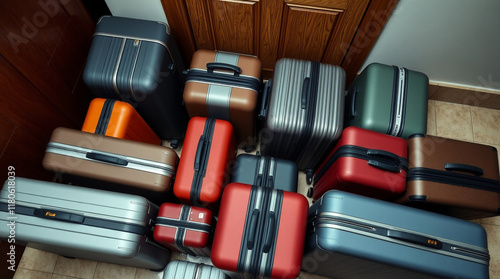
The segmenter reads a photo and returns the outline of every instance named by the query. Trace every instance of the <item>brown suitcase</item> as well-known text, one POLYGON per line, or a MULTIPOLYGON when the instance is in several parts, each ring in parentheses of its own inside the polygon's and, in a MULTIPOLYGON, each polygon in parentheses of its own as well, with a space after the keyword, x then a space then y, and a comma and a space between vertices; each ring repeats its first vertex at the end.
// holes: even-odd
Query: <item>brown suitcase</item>
POLYGON ((176 171, 179 158, 175 151, 168 147, 138 142, 64 128, 57 128, 53 132, 43 160, 44 168, 59 175, 63 181, 82 186, 143 196, 157 204, 172 200, 173 194, 170 190, 176 171))
POLYGON ((220 51, 199 50, 194 53, 187 76, 183 96, 188 113, 191 118, 196 116, 220 119, 228 121, 233 125, 237 144, 248 151, 256 146, 256 110, 259 92, 261 87, 261 62, 257 57, 220 51))
POLYGON ((499 170, 497 151, 494 147, 475 143, 466 142, 426 135, 414 135, 407 140, 408 146, 408 157, 407 188, 406 193, 396 202, 465 219, 473 219, 498 215, 500 207, 500 193, 499 170))

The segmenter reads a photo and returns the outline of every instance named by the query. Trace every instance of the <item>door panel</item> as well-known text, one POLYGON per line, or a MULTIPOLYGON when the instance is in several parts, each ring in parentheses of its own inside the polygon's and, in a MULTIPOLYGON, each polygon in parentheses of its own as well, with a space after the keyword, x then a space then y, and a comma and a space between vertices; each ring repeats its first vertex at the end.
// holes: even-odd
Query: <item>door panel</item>
POLYGON ((260 7, 259 2, 247 1, 227 1, 213 0, 211 3, 210 12, 212 19, 215 42, 216 49, 221 50, 236 52, 247 54, 258 55, 258 23, 260 18, 259 11, 260 7))
POLYGON ((303 59, 308 60, 321 61, 324 53, 329 45, 329 40, 332 32, 338 19, 339 12, 334 10, 306 8, 287 4, 285 7, 281 35, 282 33, 282 46, 277 57, 283 57, 303 59))

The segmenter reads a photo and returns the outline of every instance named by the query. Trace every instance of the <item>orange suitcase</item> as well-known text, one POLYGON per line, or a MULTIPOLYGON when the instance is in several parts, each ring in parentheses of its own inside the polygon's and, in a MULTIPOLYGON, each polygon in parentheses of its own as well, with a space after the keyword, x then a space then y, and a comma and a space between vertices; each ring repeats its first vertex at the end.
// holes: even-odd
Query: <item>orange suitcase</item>
POLYGON ((216 212, 224 185, 229 182, 229 166, 234 160, 236 153, 236 148, 232 125, 227 121, 211 118, 193 117, 188 123, 188 125, 176 176, 174 184, 174 195, 184 204, 210 208, 216 212))
POLYGON ((161 140, 138 113, 133 106, 128 103, 116 100, 99 98, 95 98, 90 104, 82 129, 82 131, 92 133, 118 138, 126 139, 153 144, 161 145, 161 140))

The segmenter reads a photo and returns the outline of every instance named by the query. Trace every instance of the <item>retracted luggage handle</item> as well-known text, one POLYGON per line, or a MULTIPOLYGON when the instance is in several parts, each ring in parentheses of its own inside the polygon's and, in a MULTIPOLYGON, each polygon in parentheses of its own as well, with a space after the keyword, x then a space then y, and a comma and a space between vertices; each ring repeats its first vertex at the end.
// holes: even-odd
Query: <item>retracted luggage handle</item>
POLYGON ((386 235, 387 236, 391 238, 415 244, 433 248, 437 249, 441 249, 442 247, 442 242, 436 239, 431 238, 412 233, 394 230, 387 230, 386 235))
POLYGON ((108 163, 121 166, 126 166, 128 165, 128 161, 120 158, 104 154, 93 152, 87 152, 86 154, 86 158, 94 160, 108 163))
POLYGON ((260 210, 256 209, 254 209, 252 213, 248 229, 250 233, 249 234, 247 242, 247 247, 249 250, 253 250, 255 244, 255 240, 257 232, 258 222, 260 214, 260 210))
POLYGON ((481 176, 484 174, 484 170, 482 168, 470 165, 457 163, 447 163, 444 165, 444 169, 447 171, 459 171, 471 173, 475 175, 476 176, 481 176))
POLYGON ((258 114, 258 119, 262 122, 264 122, 267 117, 267 113, 268 113, 270 99, 272 88, 272 79, 269 79, 265 84, 263 90, 260 110, 258 114))
POLYGON ((206 64, 207 73, 213 73, 214 69, 218 69, 229 70, 234 72, 234 76, 238 76, 240 75, 242 71, 240 67, 233 65, 225 63, 216 62, 212 62, 206 64))
POLYGON ((301 97, 301 109, 306 109, 308 103, 311 90, 311 78, 307 77, 303 79, 303 81, 301 97))

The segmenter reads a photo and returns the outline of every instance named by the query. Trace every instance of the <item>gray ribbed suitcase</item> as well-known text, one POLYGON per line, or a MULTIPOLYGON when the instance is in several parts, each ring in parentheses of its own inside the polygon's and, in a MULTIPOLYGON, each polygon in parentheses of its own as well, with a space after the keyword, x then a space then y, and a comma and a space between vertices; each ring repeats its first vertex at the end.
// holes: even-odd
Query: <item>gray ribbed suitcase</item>
POLYGON ((276 63, 271 92, 265 91, 263 104, 269 108, 261 110, 260 117, 265 118, 265 124, 261 134, 261 151, 262 155, 275 157, 295 161, 298 165, 298 169, 308 172, 308 182, 312 177, 313 171, 321 161, 324 155, 328 153, 340 136, 343 126, 345 83, 345 71, 338 66, 323 64, 316 62, 283 58, 276 63))
POLYGON ((183 83, 182 72, 185 68, 175 43, 169 33, 169 27, 165 24, 158 22, 120 17, 104 16, 98 21, 83 74, 83 79, 85 83, 96 97, 116 99, 131 103, 149 125, 161 139, 172 139, 174 149, 183 137, 187 126, 188 116, 182 100, 183 83))
POLYGON ((308 219, 308 231, 306 239, 302 267, 305 271, 334 278, 442 278, 489 278, 489 256, 486 233, 482 225, 451 217, 345 192, 332 190, 325 193, 322 198, 310 207, 308 219))
POLYGON ((118 193, 16 177, 15 180, 6 180, 0 195, 0 238, 7 239, 12 233, 8 224, 15 223, 15 243, 66 256, 157 270, 163 269, 169 260, 170 254, 169 250, 153 241, 152 232, 152 227, 158 212, 158 207, 142 197, 118 193))
POLYGON ((166 268, 164 274, 163 278, 166 279, 180 278, 193 279, 230 279, 230 277, 215 267, 207 265, 189 262, 181 261, 176 260, 169 263, 166 268))

